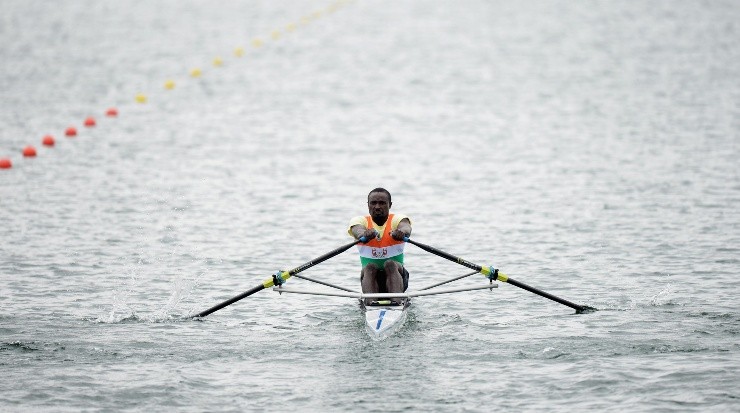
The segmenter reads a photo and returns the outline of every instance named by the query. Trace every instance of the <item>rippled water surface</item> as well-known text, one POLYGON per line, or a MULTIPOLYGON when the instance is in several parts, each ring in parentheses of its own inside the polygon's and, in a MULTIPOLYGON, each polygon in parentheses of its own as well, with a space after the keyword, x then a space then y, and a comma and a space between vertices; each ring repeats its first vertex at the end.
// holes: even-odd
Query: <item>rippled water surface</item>
MULTIPOLYGON (((254 411, 735 411, 740 409, 740 280, 740 8, 736 2, 404 1, 179 1, 6 1, 0 17, 0 158, 10 158, 14 167, 0 171, 0 411, 153 410, 254 411), (278 269, 291 269, 350 241, 344 227, 352 216, 364 213, 366 192, 379 185, 393 192, 393 210, 412 216, 415 239, 481 264, 493 264, 517 280, 600 311, 577 315, 569 308, 505 283, 499 289, 415 299, 404 328, 388 340, 373 343, 367 335, 355 300, 260 292, 197 321, 186 317, 256 286, 278 269), (37 158, 22 158, 25 145, 37 146, 37 158), (44 134, 55 135, 56 147, 41 147, 44 134), (62 136, 70 124, 80 129, 75 139, 62 136), (81 126, 88 115, 97 119, 94 129, 81 126), (103 116, 109 106, 120 110, 116 119, 103 116), (139 92, 149 99, 144 105, 134 101, 139 92)), ((466 273, 467 269, 408 245, 407 258, 412 290, 466 273)), ((350 288, 359 288, 357 253, 351 250, 302 273, 350 288)), ((461 287, 488 282, 479 276, 459 281, 461 287)), ((290 279, 291 287, 315 288, 304 280, 290 279)))

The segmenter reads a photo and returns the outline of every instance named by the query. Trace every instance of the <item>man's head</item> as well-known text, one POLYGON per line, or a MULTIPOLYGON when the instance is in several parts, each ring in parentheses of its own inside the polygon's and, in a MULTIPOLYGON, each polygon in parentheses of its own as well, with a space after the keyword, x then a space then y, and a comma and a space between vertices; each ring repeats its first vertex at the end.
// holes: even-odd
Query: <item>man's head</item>
POLYGON ((385 188, 374 188, 368 195, 368 210, 374 222, 380 225, 384 224, 388 217, 390 208, 392 204, 391 199, 391 195, 385 188))

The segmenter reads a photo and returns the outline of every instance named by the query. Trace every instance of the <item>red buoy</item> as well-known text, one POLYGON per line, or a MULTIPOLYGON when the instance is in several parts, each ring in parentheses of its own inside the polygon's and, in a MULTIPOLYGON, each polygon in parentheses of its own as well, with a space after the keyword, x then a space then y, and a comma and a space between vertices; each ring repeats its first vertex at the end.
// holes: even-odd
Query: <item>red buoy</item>
POLYGON ((75 127, 70 126, 70 127, 67 128, 65 132, 65 135, 69 137, 72 137, 77 135, 77 131, 75 127))
POLYGON ((0 169, 8 169, 12 167, 12 163, 10 159, 6 158, 0 158, 0 169))
POLYGON ((32 146, 29 145, 24 148, 22 152, 24 157, 35 157, 37 154, 36 149, 32 146))
POLYGON ((55 142, 55 141, 52 135, 47 135, 43 137, 42 141, 43 145, 48 146, 54 146, 55 142))
POLYGON ((118 114, 118 112, 116 108, 110 108, 106 111, 106 115, 110 117, 116 117, 118 114))
POLYGON ((88 127, 92 127, 96 125, 95 119, 92 117, 87 117, 84 122, 84 126, 88 127))

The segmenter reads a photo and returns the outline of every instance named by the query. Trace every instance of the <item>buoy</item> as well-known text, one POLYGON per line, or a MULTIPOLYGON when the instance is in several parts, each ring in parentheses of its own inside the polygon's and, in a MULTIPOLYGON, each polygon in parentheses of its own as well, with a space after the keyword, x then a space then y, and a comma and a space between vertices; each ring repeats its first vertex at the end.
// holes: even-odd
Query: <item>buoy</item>
POLYGON ((290 32, 294 31, 297 27, 298 26, 294 23, 290 23, 290 24, 286 26, 286 31, 290 32))
POLYGON ((65 135, 69 137, 73 137, 77 135, 77 131, 75 127, 71 126, 65 130, 65 135))
POLYGON ((213 65, 216 67, 219 67, 223 65, 223 61, 220 57, 216 57, 213 61, 213 65))
POLYGON ((281 34, 279 30, 274 30, 271 34, 272 39, 274 40, 278 40, 281 36, 281 34))
POLYGON ((12 167, 12 163, 10 159, 6 158, 0 158, 0 169, 8 169, 12 167))
POLYGON ((171 90, 175 88, 175 82, 172 80, 167 80, 164 85, 165 89, 171 90))
POLYGON ((84 122, 84 126, 88 127, 92 127, 96 125, 95 119, 92 117, 87 117, 84 122))
POLYGON ((201 69, 197 68, 195 68, 190 71, 191 78, 192 77, 196 78, 200 76, 201 76, 202 72, 201 69))
POLYGON ((258 48, 262 46, 263 45, 263 41, 259 38, 254 38, 251 43, 254 48, 258 48))
POLYGON ((24 157, 35 157, 37 154, 36 149, 32 146, 29 145, 24 148, 22 152, 24 157))
POLYGON ((136 103, 137 102, 141 104, 142 104, 147 102, 147 98, 145 94, 140 93, 135 96, 136 103))
POLYGON ((55 141, 52 135, 45 135, 42 140, 42 144, 46 146, 54 146, 55 142, 55 141))
POLYGON ((244 49, 241 47, 237 47, 234 51, 234 55, 237 57, 242 57, 244 54, 244 49))
POLYGON ((118 114, 118 112, 116 108, 110 108, 106 110, 106 115, 110 117, 116 117, 118 114))

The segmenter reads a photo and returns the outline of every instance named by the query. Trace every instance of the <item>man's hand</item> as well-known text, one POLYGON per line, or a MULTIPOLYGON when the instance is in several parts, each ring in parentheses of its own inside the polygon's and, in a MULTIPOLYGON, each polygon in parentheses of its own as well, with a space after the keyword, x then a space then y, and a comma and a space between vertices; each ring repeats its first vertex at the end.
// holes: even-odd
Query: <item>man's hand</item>
POLYGON ((394 230, 389 234, 391 235, 393 239, 400 241, 403 241, 406 236, 407 238, 408 234, 407 233, 398 229, 394 230))
POLYGON ((390 234, 392 238, 399 241, 403 241, 405 238, 410 236, 412 230, 409 219, 404 218, 398 225, 397 229, 393 230, 390 234))
POLYGON ((356 237, 358 240, 364 237, 367 241, 364 242, 366 242, 371 240, 377 237, 378 233, 374 228, 372 229, 367 229, 358 237, 356 237))

